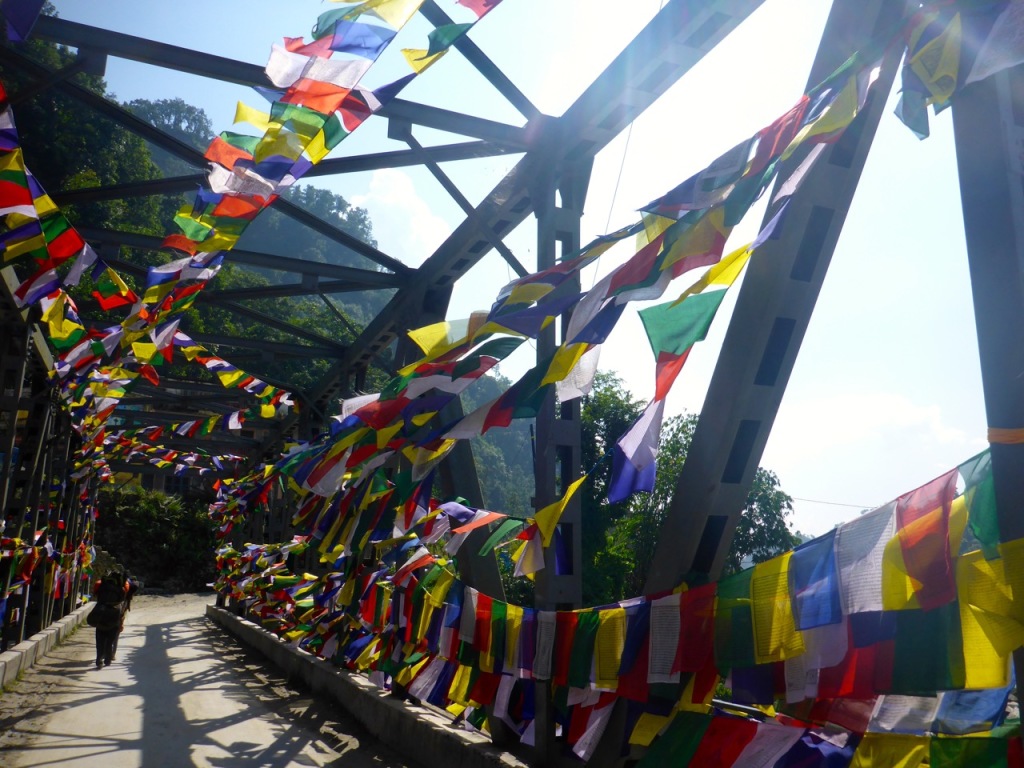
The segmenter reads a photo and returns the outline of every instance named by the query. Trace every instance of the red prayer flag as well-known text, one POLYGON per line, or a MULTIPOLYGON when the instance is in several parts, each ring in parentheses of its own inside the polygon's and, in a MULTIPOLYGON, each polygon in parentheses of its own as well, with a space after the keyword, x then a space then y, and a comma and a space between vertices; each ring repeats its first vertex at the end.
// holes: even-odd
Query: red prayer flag
POLYGON ((949 603, 956 599, 956 588, 949 541, 949 517, 952 501, 956 493, 958 470, 954 469, 919 488, 898 498, 896 510, 899 540, 908 575, 922 586, 915 594, 922 609, 929 610, 949 603))
POLYGON ((714 624, 714 606, 717 584, 713 582, 682 593, 680 597, 680 616, 681 620, 679 640, 672 672, 695 672, 707 666, 713 666, 714 624))
POLYGON ((796 105, 770 125, 761 130, 757 135, 757 144, 754 156, 750 163, 746 177, 754 176, 762 171, 779 155, 786 149, 796 136, 802 126, 803 118, 810 100, 806 93, 796 105))
POLYGON ((754 738, 759 727, 757 721, 723 717, 713 717, 689 763, 695 766, 732 766, 745 748, 754 738))
POLYGON ((190 255, 195 255, 197 252, 197 246, 196 242, 181 234, 171 234, 166 237, 161 244, 161 248, 172 248, 183 252, 190 255))
POLYGON ((253 157, 251 153, 230 144, 219 137, 215 137, 207 149, 204 155, 206 158, 221 165, 230 170, 234 168, 235 164, 240 160, 252 161, 253 157))
POLYGON ((284 103, 300 105, 321 113, 329 115, 339 109, 350 93, 350 89, 338 86, 331 83, 305 78, 301 78, 292 85, 280 99, 284 103))

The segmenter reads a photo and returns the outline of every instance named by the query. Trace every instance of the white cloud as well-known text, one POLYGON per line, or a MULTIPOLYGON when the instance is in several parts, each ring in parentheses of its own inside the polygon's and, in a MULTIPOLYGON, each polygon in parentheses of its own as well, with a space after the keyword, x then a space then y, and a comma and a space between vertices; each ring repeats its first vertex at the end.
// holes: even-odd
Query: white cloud
POLYGON ((836 506, 843 503, 867 507, 879 505, 915 488, 959 464, 985 447, 984 431, 949 416, 936 404, 915 402, 903 394, 886 391, 854 391, 818 397, 789 397, 783 402, 761 464, 778 473, 783 490, 796 498, 832 503, 824 504, 795 500, 794 527, 816 535, 859 514, 856 507, 836 506))
POLYGON ((353 196, 350 201, 352 205, 364 208, 369 212, 373 225, 374 235, 382 251, 410 266, 419 266, 444 240, 451 232, 451 228, 445 220, 435 213, 417 191, 412 179, 408 174, 398 169, 381 169, 373 173, 367 194, 353 196))

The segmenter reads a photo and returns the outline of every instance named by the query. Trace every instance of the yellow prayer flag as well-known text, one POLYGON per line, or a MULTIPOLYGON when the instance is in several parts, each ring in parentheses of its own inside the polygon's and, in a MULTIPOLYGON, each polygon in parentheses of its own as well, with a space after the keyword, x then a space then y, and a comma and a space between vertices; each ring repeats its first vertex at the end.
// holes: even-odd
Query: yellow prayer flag
POLYGON ((857 748, 849 768, 915 768, 925 763, 929 755, 929 737, 889 733, 866 733, 857 748))
POLYGON ((1009 684, 1009 654, 1024 641, 1024 628, 1009 615, 1012 611, 1012 597, 1006 581, 1002 560, 986 561, 979 550, 965 555, 957 560, 957 582, 965 667, 965 689, 999 688, 1009 684))
POLYGON ((621 664, 626 635, 626 612, 623 607, 599 611, 599 625, 595 642, 595 656, 594 663, 595 679, 594 684, 597 689, 617 690, 619 668, 621 664))
POLYGON ((241 370, 217 370, 215 373, 223 387, 227 388, 231 388, 238 382, 245 378, 247 374, 241 370))
POLYGON ((142 301, 147 304, 158 304, 175 289, 176 285, 174 282, 154 285, 147 288, 142 297, 142 301))
POLYGON ((644 228, 636 237, 636 248, 638 251, 655 240, 668 229, 673 225, 677 223, 676 219, 666 217, 651 213, 644 213, 642 217, 644 228))
POLYGON ((550 284, 541 282, 534 282, 514 286, 510 292, 504 303, 509 305, 526 304, 532 304, 545 296, 553 290, 554 286, 550 284))
POLYGON ((14 171, 24 174, 26 170, 23 155, 23 151, 19 146, 10 151, 0 154, 0 172, 5 172, 14 171))
POLYGON ((572 483, 567 489, 562 498, 537 512, 535 520, 542 534, 544 548, 550 546, 551 540, 558 522, 564 512, 565 508, 572 497, 589 475, 585 474, 572 483))
POLYGON ((687 296, 700 293, 706 288, 712 285, 730 286, 735 281, 751 256, 750 243, 729 254, 708 270, 701 278, 688 288, 673 302, 672 307, 683 301, 687 296))
POLYGON ((272 124, 269 114, 251 107, 239 101, 236 107, 236 111, 234 119, 234 123, 248 123, 259 131, 264 132, 270 129, 272 124))
POLYGON ((45 248, 46 244, 45 235, 39 235, 20 240, 9 242, 4 253, 4 262, 11 261, 17 257, 41 248, 45 248))
POLYGON ((383 449, 395 434, 403 428, 404 424, 401 420, 394 424, 386 426, 376 431, 376 445, 378 449, 383 449))
POLYGON ((671 719, 670 717, 651 714, 646 712, 641 714, 629 737, 629 743, 632 745, 647 747, 652 743, 654 739, 669 723, 671 719))
MULTIPOLYGON (((882 561, 882 594, 884 610, 911 610, 921 608, 916 596, 923 586, 920 581, 911 576, 905 563, 900 535, 896 535, 886 543, 882 561)), ((949 535, 949 544, 951 557, 956 557, 967 521, 967 511, 965 498, 961 496, 954 499, 951 504, 948 523, 949 535)), ((917 538, 916 531, 925 530, 937 525, 936 519, 946 512, 940 507, 922 516, 905 527, 904 535, 911 539, 917 538)))
MULTIPOLYGON (((397 28, 401 28, 416 12, 425 0, 365 0, 346 13, 346 18, 354 19, 365 13, 370 13, 397 28)), ((335 2, 350 3, 354 0, 331 0, 335 2)))
POLYGON ((802 654, 805 649, 802 633, 796 630, 789 589, 788 571, 792 551, 755 565, 751 578, 751 604, 753 620, 755 663, 762 664, 785 660, 802 654))
POLYGON ((593 346, 587 343, 565 344, 558 348, 553 356, 541 385, 546 385, 564 380, 571 372, 582 357, 593 346))
MULTIPOLYGON (((665 247, 669 249, 663 264, 663 269, 668 269, 684 259, 713 252, 722 247, 732 228, 725 225, 724 207, 716 207, 707 212, 688 228, 673 239, 673 233, 666 234, 665 247)), ((682 222, 674 223, 678 226, 682 226, 682 222)))
POLYGON ((396 674, 394 679, 401 685, 408 686, 419 672, 431 659, 425 658, 413 665, 404 667, 396 674))
POLYGON ((131 346, 136 359, 144 363, 148 363, 154 356, 157 352, 156 344, 143 342, 134 342, 131 346))
POLYGON ((205 253, 209 253, 222 250, 228 250, 232 249, 240 238, 240 233, 225 233, 214 231, 211 235, 195 245, 197 252, 205 253))
MULTIPOLYGON (((910 67, 932 95, 929 103, 948 101, 956 88, 959 73, 962 36, 961 16, 957 12, 944 31, 920 48, 909 60, 910 67)), ((911 37, 911 50, 915 46, 929 25, 926 21, 915 29, 911 37)))
POLYGON ((261 404, 260 409, 260 414, 262 418, 266 419, 270 419, 275 417, 276 413, 276 407, 271 404, 261 404))
POLYGON ((282 156, 294 160, 298 159, 306 145, 306 140, 301 136, 278 125, 274 125, 257 145, 253 155, 255 162, 260 162, 272 156, 282 156))
POLYGON ((39 197, 33 199, 33 203, 39 218, 42 218, 60 210, 54 201, 45 193, 39 197))
POLYGON ((449 691, 448 696, 453 702, 464 706, 469 704, 469 688, 472 675, 472 671, 470 667, 460 664, 454 677, 449 691))
POLYGON ((504 666, 506 670, 516 669, 519 642, 524 614, 524 608, 509 603, 506 608, 505 649, 504 666))
POLYGON ((833 134, 845 129, 851 123, 858 113, 859 101, 859 94, 858 79, 856 75, 852 75, 831 103, 811 122, 801 129, 780 156, 780 161, 784 161, 790 157, 800 145, 812 137, 833 134))
POLYGON ((420 74, 427 69, 447 53, 447 49, 442 50, 429 57, 427 49, 410 49, 406 48, 401 51, 403 55, 415 73, 420 74))

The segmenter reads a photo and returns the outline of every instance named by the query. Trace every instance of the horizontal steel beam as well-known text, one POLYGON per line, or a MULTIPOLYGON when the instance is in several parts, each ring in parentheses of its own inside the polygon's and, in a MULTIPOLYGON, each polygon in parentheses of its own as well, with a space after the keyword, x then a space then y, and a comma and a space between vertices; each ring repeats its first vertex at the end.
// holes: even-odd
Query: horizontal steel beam
POLYGON ((338 356, 338 350, 332 347, 320 346, 305 346, 281 342, 268 341, 264 339, 251 339, 217 334, 191 333, 190 337, 204 345, 230 346, 246 349, 254 349, 270 353, 276 356, 283 356, 313 358, 329 358, 338 356))
MULTIPOLYGON (((425 147, 422 156, 417 152, 402 150, 374 153, 349 157, 331 158, 323 161, 306 173, 304 178, 320 177, 390 168, 416 166, 428 160, 435 163, 440 163, 505 155, 513 151, 502 145, 484 141, 473 141, 425 147)), ((144 196, 185 193, 196 190, 203 185, 206 179, 205 173, 112 185, 60 191, 50 194, 59 206, 144 196)))
MULTIPOLYGON (((264 67, 129 35, 52 17, 41 17, 33 32, 34 36, 73 47, 105 52, 117 57, 251 87, 271 85, 265 76, 264 67)), ((427 127, 504 144, 513 150, 524 150, 528 144, 526 131, 522 128, 394 98, 378 114, 410 121, 427 127)))
POLYGON ((312 284, 298 283, 249 288, 231 289, 220 291, 204 291, 199 300, 209 303, 216 303, 223 300, 253 300, 271 298, 317 295, 324 293, 331 295, 335 294, 366 291, 367 287, 347 281, 318 282, 314 280, 312 284))
MULTIPOLYGON (((239 264, 284 272, 332 279, 361 286, 367 289, 380 288, 400 288, 408 282, 406 278, 390 273, 311 261, 241 249, 233 249, 225 253, 228 259, 239 264)), ((89 227, 82 227, 77 230, 84 238, 92 243, 108 243, 150 250, 161 250, 162 239, 154 236, 120 231, 105 230, 89 227)))

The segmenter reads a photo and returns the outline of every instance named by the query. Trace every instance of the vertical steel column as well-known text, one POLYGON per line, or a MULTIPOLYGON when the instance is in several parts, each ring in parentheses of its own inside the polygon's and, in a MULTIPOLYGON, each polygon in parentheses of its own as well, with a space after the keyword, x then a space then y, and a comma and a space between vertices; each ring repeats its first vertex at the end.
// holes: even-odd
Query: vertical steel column
POLYGON ((2 376, 2 390, 0 390, 0 411, 6 420, 6 427, 0 447, 3 453, 3 461, 0 470, 0 513, 6 517, 8 499, 13 475, 18 470, 13 458, 17 434, 17 417, 22 401, 28 356, 30 326, 19 321, 5 322, 9 330, 4 347, 0 355, 0 376, 2 376))
MULTIPOLYGON (((899 62, 899 52, 891 48, 886 54, 871 98, 837 143, 827 147, 790 202, 780 238, 766 242, 750 262, 674 497, 661 531, 645 590, 648 594, 677 586, 689 572, 717 578, 724 562, 833 253, 899 62)), ((809 86, 817 85, 852 54, 896 30, 904 7, 900 0, 835 0, 810 74, 809 86)), ((785 178, 802 158, 801 154, 782 167, 781 178, 785 178)), ((765 222, 777 212, 770 207, 765 222)))
MULTIPOLYGON (((542 404, 536 419, 535 487, 534 508, 539 510, 558 499, 581 472, 580 446, 581 440, 580 405, 578 400, 558 404, 552 391, 542 404)), ((543 270, 555 266, 558 257, 579 248, 580 221, 590 170, 589 162, 585 167, 559 175, 553 165, 547 166, 546 173, 536 179, 531 193, 537 220, 537 270, 543 270), (558 205, 555 193, 560 193, 562 206, 558 205)), ((544 551, 545 566, 535 577, 535 607, 540 610, 573 609, 582 604, 582 560, 581 505, 577 495, 565 508, 557 533, 561 545, 568 550, 569 573, 557 574, 555 544, 544 551)), ((535 715, 535 764, 551 767, 559 761, 559 744, 556 739, 550 680, 536 682, 535 715)), ((537 341, 537 363, 548 361, 562 339, 556 337, 556 329, 554 323, 539 334, 537 341)), ((564 334, 567 319, 563 318, 559 331, 564 334)), ((549 124, 556 131, 560 126, 549 124)))
MULTIPOLYGON (((56 417, 56 405, 47 397, 46 420, 46 428, 40 432, 40 447, 43 454, 37 477, 33 478, 32 491, 29 495, 32 523, 30 534, 36 545, 35 534, 39 528, 41 520, 41 506, 46 504, 45 521, 49 521, 49 487, 52 479, 54 458, 57 447, 55 423, 56 417)), ((21 639, 42 629, 48 597, 45 587, 51 561, 46 557, 36 568, 32 583, 33 588, 31 598, 26 594, 25 618, 22 624, 21 639), (30 613, 32 620, 29 624, 30 613)), ((45 534, 48 542, 51 538, 52 532, 48 528, 45 534)))
MULTIPOLYGON (((963 215, 987 420, 990 428, 1024 430, 1024 187, 1024 158, 1024 68, 1018 66, 966 87, 953 98, 953 121, 963 215)), ((990 445, 994 487, 1001 542, 1024 538, 1024 443, 995 440, 990 445)), ((1019 675, 1024 668, 1024 650, 1014 652, 1014 662, 1019 675)))

